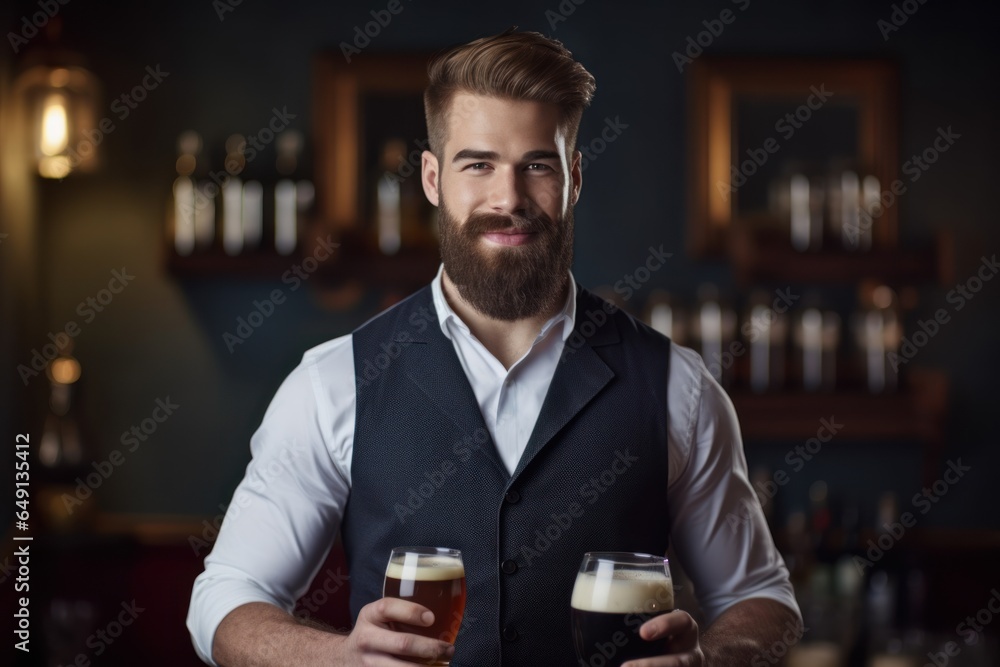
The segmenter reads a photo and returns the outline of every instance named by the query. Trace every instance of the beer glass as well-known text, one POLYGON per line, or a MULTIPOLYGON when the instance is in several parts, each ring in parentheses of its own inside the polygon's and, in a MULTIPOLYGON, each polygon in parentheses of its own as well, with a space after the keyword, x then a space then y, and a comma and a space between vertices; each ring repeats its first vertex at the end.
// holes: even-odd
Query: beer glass
MULTIPOLYGON (((434 638, 453 644, 460 628, 466 600, 466 586, 464 566, 460 550, 432 547, 398 547, 392 549, 384 580, 383 597, 395 597, 415 602, 429 609, 434 615, 434 623, 429 627, 405 625, 397 623, 391 624, 392 629, 434 638)), ((430 660, 422 664, 433 665, 449 665, 448 661, 440 662, 430 660)))
POLYGON ((590 666, 618 667, 628 660, 668 654, 668 643, 665 639, 646 641, 638 635, 642 624, 657 615, 674 611, 674 598, 667 558, 645 554, 620 552, 589 552, 584 555, 573 589, 571 604, 572 629, 576 651, 581 665, 590 666))

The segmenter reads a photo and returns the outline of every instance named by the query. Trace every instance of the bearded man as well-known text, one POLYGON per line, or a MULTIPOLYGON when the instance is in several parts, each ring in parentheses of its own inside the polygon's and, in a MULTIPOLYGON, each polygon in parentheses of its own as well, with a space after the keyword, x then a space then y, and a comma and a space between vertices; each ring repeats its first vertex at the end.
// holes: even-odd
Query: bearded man
POLYGON ((425 195, 440 210, 441 268, 431 284, 348 334, 311 349, 279 389, 251 443, 253 457, 224 524, 194 588, 187 626, 204 661, 224 665, 403 665, 438 660, 466 667, 577 666, 570 628, 570 597, 579 562, 586 551, 628 551, 662 555, 672 546, 692 580, 708 626, 703 633, 686 610, 663 614, 644 622, 635 641, 669 638, 668 654, 625 663, 631 667, 749 664, 802 623, 784 564, 775 548, 747 476, 738 425, 731 403, 699 358, 577 285, 571 274, 574 208, 582 190, 581 153, 574 149, 580 119, 595 90, 594 79, 561 44, 536 33, 508 32, 454 48, 433 61, 424 100, 431 149, 421 159, 425 195), (456 548, 464 555, 468 592, 465 623, 455 645, 406 631, 405 626, 430 626, 432 613, 414 602, 381 597, 390 549, 407 543, 456 548), (290 614, 328 553, 339 528, 348 558, 354 628, 342 635, 299 622, 290 614), (287 473, 267 474, 276 460, 287 473), (379 373, 360 377, 374 362, 379 373), (742 517, 736 531, 726 517, 742 517), (417 488, 421 503, 407 502, 417 488))

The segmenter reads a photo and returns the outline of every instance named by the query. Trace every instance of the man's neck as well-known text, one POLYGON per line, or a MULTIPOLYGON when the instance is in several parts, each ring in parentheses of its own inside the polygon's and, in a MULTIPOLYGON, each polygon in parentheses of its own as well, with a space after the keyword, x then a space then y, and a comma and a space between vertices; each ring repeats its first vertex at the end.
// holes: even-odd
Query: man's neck
POLYGON ((469 328, 472 333, 507 370, 529 350, 545 323, 562 309, 569 286, 568 275, 564 277, 564 284, 561 293, 562 297, 551 310, 531 317, 511 321, 497 320, 486 316, 461 297, 458 289, 444 270, 441 283, 445 299, 458 316, 469 328))

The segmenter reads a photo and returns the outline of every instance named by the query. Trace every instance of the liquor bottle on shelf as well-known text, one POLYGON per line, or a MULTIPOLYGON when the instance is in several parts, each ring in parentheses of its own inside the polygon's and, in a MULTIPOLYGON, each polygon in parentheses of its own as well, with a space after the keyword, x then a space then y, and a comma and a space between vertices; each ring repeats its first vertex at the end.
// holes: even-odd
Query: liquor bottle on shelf
POLYGON ((221 187, 222 209, 222 235, 223 249, 227 255, 235 256, 243 253, 245 241, 243 205, 244 198, 242 178, 238 175, 244 171, 246 163, 245 155, 246 141, 242 135, 233 134, 226 141, 226 156, 224 164, 227 177, 221 187))
POLYGON ((735 312, 720 296, 716 285, 704 284, 698 290, 698 309, 692 318, 691 324, 692 332, 704 362, 710 373, 723 387, 731 386, 735 373, 736 355, 732 353, 737 331, 737 320, 735 312))
POLYGON ((816 174, 814 169, 796 161, 789 161, 783 174, 772 182, 769 192, 769 210, 780 220, 787 221, 792 247, 801 252, 820 251, 823 246, 826 194, 826 176, 816 174))
POLYGON ((816 305, 807 305, 796 319, 793 337, 796 347, 796 366, 799 370, 802 386, 808 391, 830 391, 834 389, 837 379, 837 353, 840 341, 840 317, 833 311, 823 309, 816 305))
POLYGON ((212 178, 209 161, 204 155, 202 140, 199 134, 192 130, 181 134, 180 143, 191 149, 191 153, 195 158, 192 174, 194 185, 194 228, 196 252, 203 252, 211 250, 216 242, 217 206, 221 190, 221 177, 214 175, 218 182, 212 178))
POLYGON ((831 165, 827 183, 829 208, 828 220, 831 234, 837 241, 837 245, 847 250, 864 252, 872 249, 872 228, 881 213, 879 197, 881 192, 878 179, 870 174, 865 174, 856 165, 849 162, 835 161, 831 165))
POLYGON ((898 308, 898 299, 894 291, 885 285, 863 287, 859 298, 861 309, 854 315, 852 323, 858 355, 857 361, 869 392, 874 393, 885 393, 894 392, 898 387, 898 363, 893 363, 893 355, 897 354, 902 337, 901 317, 898 308))
POLYGON ((684 345, 686 340, 686 315, 683 309, 672 297, 669 293, 661 289, 656 289, 651 292, 646 302, 643 320, 660 333, 670 338, 674 343, 684 345))
POLYGON ((192 176, 197 166, 197 154, 200 149, 200 139, 196 133, 186 132, 179 137, 178 146, 179 155, 174 166, 178 175, 173 184, 173 202, 172 233, 175 251, 182 256, 187 256, 193 253, 198 242, 196 223, 196 201, 195 182, 192 176))
POLYGON ((751 296, 750 303, 741 331, 747 337, 746 344, 749 349, 749 386, 756 393, 779 389, 785 384, 785 348, 788 331, 787 317, 775 311, 766 292, 756 291, 751 296))
POLYGON ((288 130, 278 135, 276 142, 277 153, 276 166, 279 178, 274 187, 274 246, 279 255, 291 255, 298 246, 302 219, 307 215, 313 203, 315 191, 311 181, 299 176, 300 158, 304 143, 301 133, 296 130, 288 130))

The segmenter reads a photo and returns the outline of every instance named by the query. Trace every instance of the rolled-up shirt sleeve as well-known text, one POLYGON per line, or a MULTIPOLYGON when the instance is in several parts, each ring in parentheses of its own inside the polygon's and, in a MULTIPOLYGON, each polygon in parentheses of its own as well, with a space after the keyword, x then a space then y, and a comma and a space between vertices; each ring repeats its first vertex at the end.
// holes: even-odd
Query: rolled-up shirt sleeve
POLYGON ((306 352, 301 363, 280 386, 251 441, 252 459, 229 504, 213 549, 205 560, 205 571, 196 578, 186 624, 200 658, 211 665, 214 634, 222 620, 237 607, 252 602, 266 602, 291 612, 326 558, 336 534, 349 493, 350 448, 354 427, 354 379, 351 337, 346 335, 306 352))
POLYGON ((798 613, 798 607, 783 558, 777 550, 749 480, 737 416, 730 399, 708 372, 699 356, 691 350, 675 346, 677 350, 672 354, 669 409, 671 446, 671 467, 668 497, 672 546, 693 584, 695 593, 709 624, 736 602, 752 598, 769 598, 782 603, 798 613))

